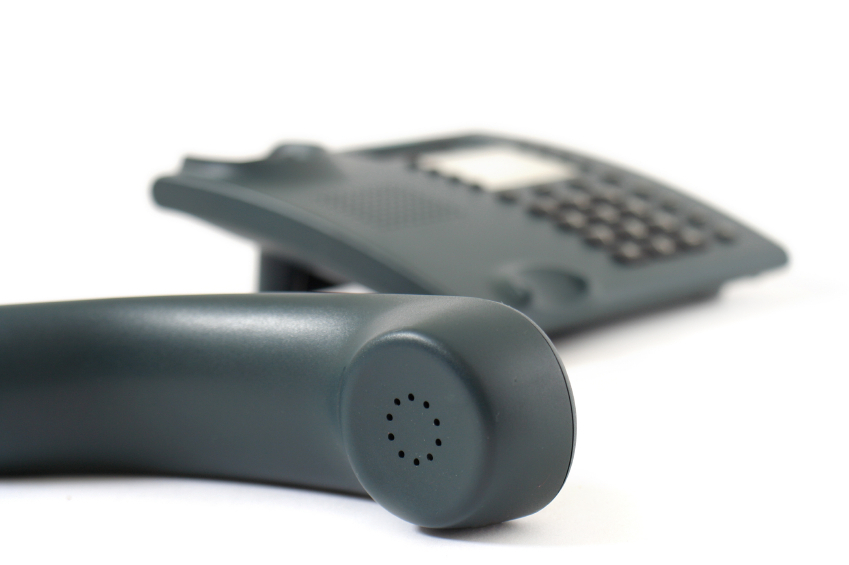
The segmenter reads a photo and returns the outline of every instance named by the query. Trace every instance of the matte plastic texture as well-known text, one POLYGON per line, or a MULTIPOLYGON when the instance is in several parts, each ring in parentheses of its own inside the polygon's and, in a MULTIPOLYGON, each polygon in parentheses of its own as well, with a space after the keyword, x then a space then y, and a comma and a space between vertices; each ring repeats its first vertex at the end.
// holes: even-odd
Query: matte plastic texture
POLYGON ((480 526, 524 516, 545 507, 560 490, 571 464, 575 439, 575 413, 568 380, 553 346, 543 332, 523 314, 501 304, 474 298, 384 295, 267 294, 249 295, 130 298, 0 307, 0 474, 141 473, 244 479, 369 495, 399 517, 422 526, 438 528, 480 526))
POLYGON ((571 151, 522 140, 486 135, 464 135, 332 154, 314 146, 284 145, 262 160, 243 162, 186 159, 180 172, 156 180, 152 191, 159 205, 187 212, 256 241, 263 250, 262 290, 304 290, 311 272, 317 279, 354 281, 378 292, 470 296, 506 303, 521 311, 548 332, 555 333, 642 311, 714 294, 725 281, 778 267, 788 261, 784 251, 766 238, 715 209, 644 175, 571 151), (569 166, 577 176, 567 181, 490 193, 458 178, 422 169, 419 157, 428 153, 487 147, 508 147, 569 166))

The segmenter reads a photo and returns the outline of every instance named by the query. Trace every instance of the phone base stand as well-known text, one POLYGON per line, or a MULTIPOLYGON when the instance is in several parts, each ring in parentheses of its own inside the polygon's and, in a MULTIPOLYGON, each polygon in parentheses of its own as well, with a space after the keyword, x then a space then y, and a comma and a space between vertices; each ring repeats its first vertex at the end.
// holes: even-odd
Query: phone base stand
POLYGON ((292 262, 275 254, 262 250, 259 265, 259 292, 296 292, 315 291, 342 284, 342 280, 336 281, 315 273, 314 271, 303 265, 292 262))

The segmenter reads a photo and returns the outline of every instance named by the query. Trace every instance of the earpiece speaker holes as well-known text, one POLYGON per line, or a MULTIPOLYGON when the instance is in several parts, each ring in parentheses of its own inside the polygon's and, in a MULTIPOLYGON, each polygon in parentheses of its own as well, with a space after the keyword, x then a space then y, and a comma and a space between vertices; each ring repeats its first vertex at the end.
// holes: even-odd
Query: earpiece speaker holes
MULTIPOLYGON (((422 461, 419 457, 415 457, 413 460, 413 466, 420 466, 422 461)), ((395 441, 395 434, 391 432, 387 432, 387 437, 389 441, 395 441)), ((427 461, 434 461, 434 457, 432 453, 427 453, 425 457, 427 461)), ((400 398, 394 398, 393 401, 396 406, 401 406, 402 403, 400 398)), ((415 401, 415 396, 413 393, 409 393, 407 397, 410 402, 415 401)), ((389 421, 393 421, 394 417, 392 413, 387 413, 385 418, 389 421)), ((430 405, 429 401, 423 401, 422 405, 424 409, 429 409, 430 405)), ((439 438, 435 438, 435 446, 441 446, 443 441, 439 438)), ((399 458, 404 459, 405 457, 405 452, 401 450, 397 452, 399 458)), ((433 426, 440 426, 441 423, 439 419, 433 419, 433 426)), ((406 419, 402 416, 402 422, 406 419)))

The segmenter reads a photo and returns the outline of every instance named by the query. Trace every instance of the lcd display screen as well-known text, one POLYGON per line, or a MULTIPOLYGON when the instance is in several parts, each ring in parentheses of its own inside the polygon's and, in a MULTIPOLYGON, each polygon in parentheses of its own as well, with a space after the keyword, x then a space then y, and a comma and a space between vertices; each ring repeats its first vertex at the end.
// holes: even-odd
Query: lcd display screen
POLYGON ((482 189, 493 192, 571 179, 577 176, 577 171, 572 165, 557 158, 507 145, 493 145, 483 147, 428 153, 419 156, 417 164, 420 169, 436 172, 445 176, 455 177, 464 182, 479 185, 482 189))

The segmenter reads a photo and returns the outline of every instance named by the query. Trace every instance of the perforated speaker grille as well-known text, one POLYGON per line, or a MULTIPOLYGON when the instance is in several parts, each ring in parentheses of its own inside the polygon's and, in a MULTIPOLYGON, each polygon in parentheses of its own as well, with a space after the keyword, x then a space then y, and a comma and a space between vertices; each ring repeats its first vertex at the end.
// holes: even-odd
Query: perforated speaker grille
POLYGON ((317 196, 317 204, 354 218, 361 222, 382 230, 392 230, 438 223, 462 216, 462 210, 455 207, 450 204, 416 192, 391 186, 362 189, 353 189, 340 192, 322 194, 317 196))
POLYGON ((431 409, 431 403, 427 400, 420 403, 412 392, 405 397, 395 397, 392 405, 387 405, 391 411, 386 414, 387 426, 386 438, 391 444, 388 449, 393 452, 397 451, 397 458, 410 460, 414 467, 420 467, 424 463, 423 469, 430 469, 430 463, 436 460, 435 454, 443 444, 440 433, 442 423, 439 418, 434 417, 438 411, 431 409))

